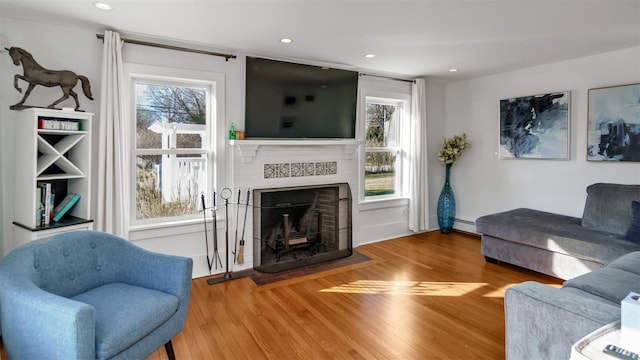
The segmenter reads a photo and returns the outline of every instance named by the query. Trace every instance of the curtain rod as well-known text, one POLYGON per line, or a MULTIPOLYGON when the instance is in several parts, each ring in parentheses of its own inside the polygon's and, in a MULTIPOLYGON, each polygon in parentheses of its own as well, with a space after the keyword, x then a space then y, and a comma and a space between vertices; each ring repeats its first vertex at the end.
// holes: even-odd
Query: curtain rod
POLYGON ((360 76, 369 76, 374 77, 383 78, 391 80, 398 81, 414 83, 417 81, 415 80, 405 79, 397 78, 381 75, 370 74, 364 73, 359 73, 360 76))
MULTIPOLYGON (((230 58, 234 59, 237 57, 236 55, 220 53, 202 50, 194 49, 183 47, 162 44, 144 41, 122 38, 121 39, 123 42, 132 44, 148 46, 166 49, 182 51, 202 54, 216 56, 224 57, 227 62, 230 58)), ((104 35, 100 34, 95 34, 98 39, 104 40, 104 35)))

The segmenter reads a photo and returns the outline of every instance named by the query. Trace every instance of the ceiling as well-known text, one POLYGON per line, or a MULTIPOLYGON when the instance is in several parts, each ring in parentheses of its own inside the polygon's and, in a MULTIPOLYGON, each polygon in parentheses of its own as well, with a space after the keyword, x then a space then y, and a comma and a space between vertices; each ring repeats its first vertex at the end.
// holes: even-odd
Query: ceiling
POLYGON ((127 35, 149 35, 151 39, 214 50, 317 63, 383 75, 406 77, 429 76, 452 80, 466 79, 633 47, 640 46, 640 0, 416 0, 412 1, 320 0, 198 0, 102 0, 113 7, 109 11, 99 10, 92 5, 95 0, 0 0, 0 12, 2 16, 64 23, 101 29, 113 29, 127 35), (279 40, 286 37, 294 41, 283 45, 279 40), (364 54, 376 54, 374 58, 365 58, 364 54), (452 67, 460 70, 454 73, 448 71, 452 67))

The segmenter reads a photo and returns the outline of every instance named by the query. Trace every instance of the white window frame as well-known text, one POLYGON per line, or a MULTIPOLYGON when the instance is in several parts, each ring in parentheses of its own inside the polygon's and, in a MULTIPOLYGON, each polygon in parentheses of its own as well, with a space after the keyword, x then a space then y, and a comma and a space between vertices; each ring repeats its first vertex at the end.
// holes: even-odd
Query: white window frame
MULTIPOLYGON (((224 148, 224 141, 219 138, 224 128, 224 74, 192 70, 135 64, 125 64, 125 73, 128 77, 128 88, 130 92, 128 98, 128 113, 130 117, 128 124, 129 133, 134 135, 129 137, 128 149, 130 164, 129 187, 130 185, 129 214, 130 230, 134 231, 168 226, 185 225, 202 222, 202 214, 197 214, 149 219, 137 219, 136 208, 136 159, 138 155, 185 154, 206 154, 207 182, 207 190, 215 189, 216 184, 220 182, 218 178, 221 157, 216 155, 221 153, 219 147, 224 148), (137 149, 136 142, 136 119, 135 86, 137 82, 150 84, 202 88, 207 90, 206 134, 201 148, 187 149, 137 149)), ((211 196, 207 193, 207 201, 211 201, 211 196)))
MULTIPOLYGON (((409 134, 410 124, 410 95, 400 93, 373 91, 363 91, 362 119, 361 126, 363 145, 363 149, 361 159, 361 193, 360 197, 362 202, 375 202, 393 200, 407 198, 408 192, 409 150, 410 138, 409 134), (396 127, 396 146, 392 148, 396 151, 396 157, 395 192, 392 194, 369 196, 365 196, 365 158, 367 150, 366 143, 366 107, 367 103, 373 103, 396 106, 397 110, 396 117, 397 122, 396 127)), ((383 149, 389 149, 393 147, 380 148, 383 149)))

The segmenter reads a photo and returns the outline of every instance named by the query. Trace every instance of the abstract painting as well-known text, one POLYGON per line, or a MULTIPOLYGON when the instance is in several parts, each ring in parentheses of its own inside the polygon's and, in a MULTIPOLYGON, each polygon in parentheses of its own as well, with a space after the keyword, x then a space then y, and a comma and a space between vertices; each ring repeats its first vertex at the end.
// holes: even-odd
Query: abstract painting
POLYGON ((631 84, 618 86, 589 89, 588 100, 588 126, 587 161, 617 161, 640 162, 640 84, 631 84))
POLYGON ((569 159, 569 91, 551 93, 500 100, 500 136, 499 158, 503 159, 516 158, 547 159, 569 159))

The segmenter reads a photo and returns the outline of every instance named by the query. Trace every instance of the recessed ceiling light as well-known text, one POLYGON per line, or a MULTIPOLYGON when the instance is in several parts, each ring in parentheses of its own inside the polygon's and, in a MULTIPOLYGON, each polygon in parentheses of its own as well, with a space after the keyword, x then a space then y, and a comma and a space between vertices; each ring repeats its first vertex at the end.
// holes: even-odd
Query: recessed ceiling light
POLYGON ((97 8, 103 10, 110 10, 112 9, 111 6, 105 3, 100 2, 96 2, 92 4, 97 8))
POLYGON ((451 72, 456 72, 459 70, 456 68, 452 68, 447 71, 451 72))
POLYGON ((283 38, 279 40, 281 41, 279 42, 286 44, 292 43, 292 39, 287 38, 283 38))
POLYGON ((367 54, 363 56, 366 58, 373 58, 377 55, 373 54, 367 54))

